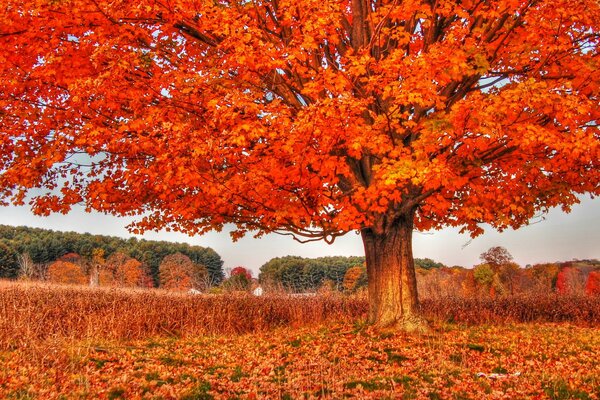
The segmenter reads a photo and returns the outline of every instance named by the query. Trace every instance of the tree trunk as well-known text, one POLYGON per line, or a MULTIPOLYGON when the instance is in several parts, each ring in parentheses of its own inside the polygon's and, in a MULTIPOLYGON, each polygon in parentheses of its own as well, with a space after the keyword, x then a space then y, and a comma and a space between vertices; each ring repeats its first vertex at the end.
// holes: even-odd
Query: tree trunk
POLYGON ((95 263, 94 263, 91 268, 90 275, 90 286, 93 287, 98 287, 99 285, 99 265, 95 263))
POLYGON ((369 322, 378 328, 383 329, 410 331, 426 331, 428 327, 426 322, 422 318, 419 311, 414 261, 412 253, 412 234, 414 213, 409 213, 388 226, 383 233, 376 232, 370 228, 363 229, 361 233, 365 250, 368 278, 369 308, 369 322))

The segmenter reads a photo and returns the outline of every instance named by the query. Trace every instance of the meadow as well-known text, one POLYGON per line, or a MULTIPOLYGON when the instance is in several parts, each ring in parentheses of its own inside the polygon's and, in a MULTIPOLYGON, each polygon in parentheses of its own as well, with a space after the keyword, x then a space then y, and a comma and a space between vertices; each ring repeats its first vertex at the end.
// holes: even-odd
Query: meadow
POLYGON ((503 398, 558 399, 600 399, 600 297, 546 295, 472 299, 451 298, 423 299, 422 308, 433 329, 426 336, 375 332, 365 322, 367 299, 332 294, 311 297, 228 295, 191 295, 155 290, 100 289, 0 281, 0 398, 15 399, 283 399, 338 398, 379 399, 499 399, 503 398))

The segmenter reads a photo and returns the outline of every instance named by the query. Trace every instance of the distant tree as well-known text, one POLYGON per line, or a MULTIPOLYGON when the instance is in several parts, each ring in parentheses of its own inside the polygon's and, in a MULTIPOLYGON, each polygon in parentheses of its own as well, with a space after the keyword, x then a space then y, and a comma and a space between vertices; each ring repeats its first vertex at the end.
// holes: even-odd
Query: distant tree
POLYGON ((251 271, 246 268, 242 266, 237 266, 231 270, 230 276, 243 275, 249 280, 253 279, 252 278, 252 274, 251 271))
POLYGON ((217 285, 223 278, 222 266, 223 262, 220 256, 212 249, 180 243, 140 240, 132 238, 126 240, 116 237, 68 232, 61 232, 35 228, 0 225, 0 240, 9 244, 17 254, 28 254, 39 270, 37 275, 41 275, 46 270, 45 266, 57 260, 67 261, 83 265, 86 272, 91 272, 93 253, 95 249, 102 249, 107 260, 114 253, 119 252, 136 259, 142 262, 145 273, 151 275, 154 283, 158 284, 158 270, 161 260, 167 255, 179 252, 187 255, 195 264, 204 265, 207 269, 210 276, 205 280, 217 285), (75 254, 79 255, 81 259, 75 260, 68 259, 75 254))
POLYGON ((104 268, 99 271, 98 281, 100 286, 114 286, 116 285, 115 278, 114 274, 110 271, 104 268))
POLYGON ((306 259, 296 256, 287 256, 285 257, 281 257, 273 258, 260 267, 259 280, 260 284, 269 287, 281 287, 286 290, 295 290, 297 285, 299 285, 303 279, 303 272, 308 263, 306 259))
POLYGON ((304 286, 303 291, 314 291, 321 287, 323 283, 327 278, 327 267, 325 263, 318 259, 304 259, 302 270, 303 272, 303 282, 304 286))
POLYGON ((473 270, 469 269, 464 271, 464 275, 461 284, 461 296, 467 298, 472 297, 476 294, 477 283, 475 279, 473 270))
POLYGON ((474 269, 474 277, 477 283, 480 285, 489 287, 493 281, 494 272, 491 267, 487 264, 479 264, 474 269))
POLYGON ((512 296, 515 292, 516 287, 521 270, 518 264, 511 262, 507 262, 502 264, 498 268, 498 275, 501 283, 512 296))
POLYGON ((134 287, 143 285, 145 272, 142 267, 142 263, 137 260, 131 258, 118 266, 114 274, 114 281, 116 285, 121 286, 134 287))
POLYGON ((148 274, 144 264, 137 260, 120 251, 116 251, 107 258, 105 263, 100 271, 100 285, 112 285, 134 287, 152 287, 152 279, 148 274))
POLYGON ((40 272, 36 265, 31 258, 27 252, 23 254, 19 254, 18 257, 19 270, 18 275, 19 279, 26 280, 30 280, 35 278, 39 278, 40 272))
POLYGON ((532 290, 539 292, 546 293, 556 289, 560 267, 557 263, 545 263, 543 264, 537 264, 528 269, 527 272, 531 279, 532 290))
POLYGON ((69 262, 61 261, 56 261, 50 265, 47 272, 48 280, 55 283, 85 285, 89 278, 85 275, 80 266, 69 262))
POLYGON ((177 253, 165 256, 159 266, 160 286, 167 289, 181 290, 185 290, 193 288, 200 289, 205 288, 208 275, 206 267, 192 262, 189 257, 181 253, 177 253))
POLYGON ((596 270, 590 272, 587 278, 585 288, 585 293, 589 295, 600 295, 600 270, 596 270))
POLYGON ((126 262, 132 258, 124 252, 119 250, 113 253, 107 257, 103 268, 113 274, 117 271, 121 265, 125 264, 126 262))
POLYGON ((287 256, 273 259, 260 267, 259 281, 264 285, 271 286, 280 286, 289 291, 297 292, 310 291, 315 291, 321 287, 326 279, 331 285, 334 290, 342 290, 344 277, 347 270, 357 265, 363 265, 365 261, 364 257, 334 257, 306 258, 295 256, 287 256))
POLYGON ((10 278, 12 279, 17 277, 18 273, 19 266, 18 261, 18 255, 14 249, 10 246, 4 242, 0 241, 0 278, 10 278))
POLYGON ((429 258, 415 258, 415 267, 418 268, 426 269, 426 270, 445 267, 444 266, 444 264, 435 261, 429 258))
POLYGON ((556 289, 557 293, 562 294, 580 294, 584 292, 586 284, 584 274, 579 268, 575 267, 570 263, 567 263, 562 266, 557 276, 556 285, 556 289))
POLYGON ((485 263, 491 265, 489 266, 495 267, 512 262, 513 258, 506 248, 500 246, 496 246, 489 249, 485 252, 480 255, 480 259, 485 263))
POLYGON ((160 264, 159 269, 160 283, 160 287, 167 289, 182 290, 186 290, 192 288, 191 269, 191 260, 186 256, 180 253, 170 255, 166 256, 160 264))
POLYGON ((494 270, 489 264, 485 263, 476 266, 473 272, 475 281, 477 282, 478 287, 488 294, 494 295, 496 291, 495 284, 497 279, 496 274, 494 270))
POLYGON ((105 253, 104 249, 100 248, 94 248, 92 251, 90 263, 89 274, 90 279, 89 284, 94 287, 99 285, 99 274, 106 261, 105 258, 105 253))
POLYGON ((348 269, 344 275, 343 286, 344 290, 351 293, 357 291, 359 288, 367 286, 367 274, 366 267, 362 266, 356 266, 348 269))
POLYGON ((239 291, 249 291, 251 287, 252 283, 252 275, 250 271, 244 267, 240 266, 233 268, 230 274, 230 277, 223 282, 223 286, 226 290, 239 291))

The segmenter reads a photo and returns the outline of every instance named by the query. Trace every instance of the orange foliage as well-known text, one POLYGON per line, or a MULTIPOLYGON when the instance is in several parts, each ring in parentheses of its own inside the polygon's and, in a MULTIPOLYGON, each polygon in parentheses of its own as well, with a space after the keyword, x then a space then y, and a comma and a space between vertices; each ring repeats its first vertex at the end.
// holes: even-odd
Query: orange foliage
POLYGON ((144 273, 142 268, 142 264, 137 260, 133 259, 128 259, 124 264, 120 265, 115 274, 115 280, 119 286, 139 286, 143 279, 144 273))
POLYGON ((594 330, 573 326, 530 324, 478 327, 450 326, 431 336, 382 335, 370 330, 356 331, 350 323, 310 328, 280 328, 276 332, 184 338, 174 337, 122 342, 102 342, 102 346, 80 343, 53 343, 50 351, 38 360, 20 349, 10 349, 0 371, 0 397, 11 398, 14 393, 26 393, 33 398, 56 399, 63 397, 88 398, 129 398, 203 399, 226 400, 233 398, 252 399, 353 399, 370 400, 411 398, 416 399, 497 399, 594 399, 597 392, 597 377, 599 373, 600 341, 594 330), (566 352, 577 356, 565 357, 566 352))
POLYGON ((100 272, 100 281, 101 285, 112 285, 130 287, 138 286, 139 287, 151 287, 150 279, 143 267, 142 263, 137 260, 132 258, 125 254, 120 252, 116 252, 107 258, 106 262, 100 272))
POLYGON ((167 289, 180 290, 185 290, 193 288, 192 265, 192 261, 186 256, 180 253, 176 253, 165 257, 159 266, 160 287, 167 289))
POLYGON ((588 276, 586 282, 585 289, 585 293, 589 295, 600 295, 600 271, 596 270, 598 271, 591 271, 588 276))
POLYGON ((366 268, 359 266, 354 266, 356 267, 349 268, 346 272, 344 276, 343 283, 343 287, 346 291, 351 292, 355 291, 360 283, 361 279, 366 283, 366 268))
POLYGON ((64 261, 56 261, 48 267, 47 276, 48 280, 55 283, 72 284, 77 284, 82 285, 88 283, 88 279, 79 266, 70 262, 64 261))
POLYGON ((101 269, 99 272, 99 276, 98 278, 100 287, 101 286, 111 286, 115 285, 115 278, 113 273, 109 270, 105 269, 101 269))
POLYGON ((539 209, 578 201, 571 193, 600 192, 600 148, 597 128, 599 83, 597 50, 600 6, 596 0, 512 0, 372 3, 372 7, 358 7, 363 3, 283 0, 225 5, 221 2, 85 1, 29 2, 6 0, 0 20, 0 78, 4 84, 0 96, 2 196, 18 203, 31 186, 53 186, 61 175, 71 176, 48 194, 33 193, 33 208, 40 214, 64 210, 83 201, 88 208, 120 214, 145 213, 135 229, 174 227, 193 233, 236 223, 241 234, 248 229, 282 229, 309 236, 330 238, 351 230, 372 227, 380 232, 386 219, 418 207, 417 229, 457 224, 477 234, 483 221, 499 228, 522 225, 539 209), (88 168, 78 168, 71 155, 78 152, 102 156, 88 168))

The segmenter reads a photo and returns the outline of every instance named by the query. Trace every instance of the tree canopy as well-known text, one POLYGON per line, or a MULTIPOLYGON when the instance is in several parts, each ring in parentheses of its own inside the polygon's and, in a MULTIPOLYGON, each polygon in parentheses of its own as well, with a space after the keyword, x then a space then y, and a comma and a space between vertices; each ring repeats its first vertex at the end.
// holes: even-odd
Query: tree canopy
POLYGON ((599 192, 598 97, 598 26, 600 7, 595 0, 400 1, 171 1, 7 1, 0 19, 0 41, 3 51, 0 75, 5 85, 0 89, 1 171, 0 186, 4 197, 20 202, 32 186, 49 190, 32 195, 36 212, 63 211, 82 201, 87 207, 119 214, 143 214, 138 229, 164 227, 200 232, 234 221, 242 229, 280 230, 328 238, 356 229, 384 224, 405 208, 417 205, 416 228, 425 229, 457 224, 477 233, 482 221, 500 228, 523 225, 539 209, 576 202, 574 193, 599 192))

